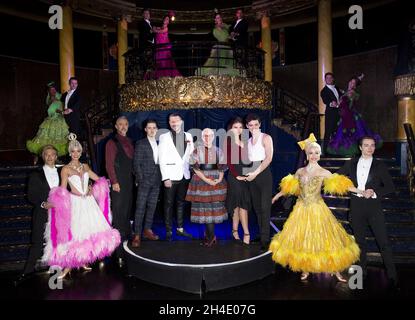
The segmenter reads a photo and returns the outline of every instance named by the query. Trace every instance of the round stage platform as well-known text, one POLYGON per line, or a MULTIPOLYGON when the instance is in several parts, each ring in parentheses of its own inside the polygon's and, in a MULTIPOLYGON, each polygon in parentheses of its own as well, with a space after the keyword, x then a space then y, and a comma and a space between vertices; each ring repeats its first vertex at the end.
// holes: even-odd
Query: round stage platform
POLYGON ((129 274, 145 281, 187 292, 200 294, 204 291, 212 291, 224 289, 241 285, 264 278, 274 272, 275 266, 271 258, 271 252, 260 252, 260 244, 253 244, 246 246, 234 241, 219 241, 216 246, 209 248, 201 246, 199 240, 188 241, 143 241, 140 248, 132 248, 126 240, 123 244, 126 254, 126 263, 129 274))

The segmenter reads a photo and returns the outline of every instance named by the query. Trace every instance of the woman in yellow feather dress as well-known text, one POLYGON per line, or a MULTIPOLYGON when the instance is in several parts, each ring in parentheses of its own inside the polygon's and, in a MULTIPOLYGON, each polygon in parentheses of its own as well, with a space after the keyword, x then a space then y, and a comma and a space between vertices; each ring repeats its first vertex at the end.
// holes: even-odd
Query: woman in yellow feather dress
POLYGON ((324 202, 321 196, 321 189, 324 183, 324 192, 330 194, 345 194, 349 191, 361 193, 346 176, 331 173, 318 165, 322 148, 315 141, 314 134, 308 139, 298 144, 306 151, 308 163, 306 167, 300 168, 294 175, 289 175, 282 179, 280 184, 281 190, 272 200, 273 204, 281 196, 290 194, 298 196, 297 202, 284 225, 283 230, 274 236, 270 244, 270 251, 272 251, 272 259, 283 266, 288 266, 292 271, 302 272, 301 280, 306 280, 310 273, 335 273, 338 280, 342 282, 347 282, 340 273, 359 259, 360 250, 353 237, 348 234, 324 202))

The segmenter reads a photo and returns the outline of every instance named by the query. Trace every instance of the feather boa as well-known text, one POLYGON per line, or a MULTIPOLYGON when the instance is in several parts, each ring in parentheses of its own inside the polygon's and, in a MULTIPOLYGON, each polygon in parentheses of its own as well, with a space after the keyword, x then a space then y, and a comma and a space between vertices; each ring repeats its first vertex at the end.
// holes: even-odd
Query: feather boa
POLYGON ((106 177, 100 177, 93 186, 92 189, 92 193, 99 206, 105 217, 110 226, 112 222, 112 216, 110 203, 109 188, 108 181, 104 178, 106 177))
POLYGON ((335 173, 330 177, 325 179, 324 182, 324 193, 328 194, 332 194, 343 195, 347 194, 349 188, 354 186, 352 181, 347 177, 343 175, 340 175, 335 173))
POLYGON ((70 194, 68 190, 62 187, 55 187, 50 191, 49 195, 48 200, 54 207, 49 209, 50 229, 50 236, 53 248, 56 248, 58 244, 65 243, 72 239, 71 228, 71 203, 70 194))
POLYGON ((286 176, 281 180, 280 185, 281 191, 285 194, 298 195, 300 191, 299 182, 299 181, 294 175, 290 174, 286 176))

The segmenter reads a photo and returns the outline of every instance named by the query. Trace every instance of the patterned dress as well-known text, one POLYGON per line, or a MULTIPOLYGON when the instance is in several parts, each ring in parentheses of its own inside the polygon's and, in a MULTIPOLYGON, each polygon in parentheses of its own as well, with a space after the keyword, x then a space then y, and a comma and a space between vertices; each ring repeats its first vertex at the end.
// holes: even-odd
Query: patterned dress
MULTIPOLYGON (((203 181, 197 174, 194 174, 188 188, 186 200, 192 202, 191 209, 191 222, 203 224, 212 223, 216 224, 221 223, 228 218, 227 211, 225 207, 225 203, 227 191, 227 185, 225 179, 216 185, 212 186, 203 181)), ((193 170, 199 170, 208 178, 213 180, 219 178, 220 173, 226 170, 226 166, 223 162, 223 154, 221 150, 215 146, 208 148, 202 145, 196 148, 191 156, 190 161, 193 170)))

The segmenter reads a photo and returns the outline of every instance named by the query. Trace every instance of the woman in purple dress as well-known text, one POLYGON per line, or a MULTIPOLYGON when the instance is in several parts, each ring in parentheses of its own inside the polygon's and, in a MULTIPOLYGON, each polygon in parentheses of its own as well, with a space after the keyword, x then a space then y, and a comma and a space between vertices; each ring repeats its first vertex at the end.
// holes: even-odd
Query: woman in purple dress
POLYGON ((334 155, 353 156, 359 153, 358 141, 365 136, 370 136, 375 139, 377 148, 381 147, 382 143, 382 139, 378 134, 374 134, 368 127, 361 115, 357 110, 357 102, 360 95, 356 92, 356 88, 360 85, 363 74, 360 76, 351 78, 348 83, 348 88, 345 94, 340 97, 339 110, 340 119, 338 123, 338 127, 334 135, 332 136, 327 148, 327 152, 334 155))
POLYGON ((161 77, 174 77, 181 76, 172 57, 171 50, 172 46, 169 39, 168 34, 168 26, 171 18, 167 15, 163 18, 162 27, 153 27, 153 31, 155 34, 155 42, 156 46, 155 53, 155 71, 149 72, 146 73, 144 79, 157 79, 161 77))

